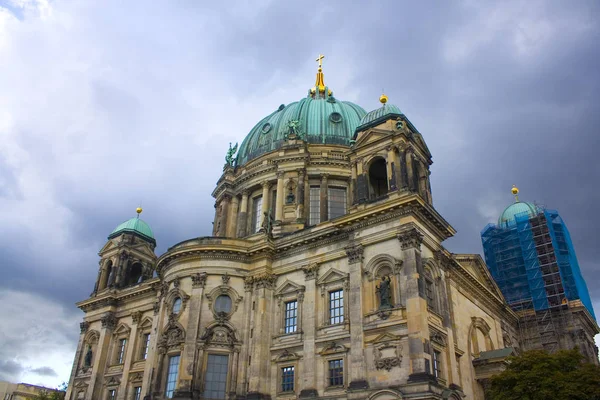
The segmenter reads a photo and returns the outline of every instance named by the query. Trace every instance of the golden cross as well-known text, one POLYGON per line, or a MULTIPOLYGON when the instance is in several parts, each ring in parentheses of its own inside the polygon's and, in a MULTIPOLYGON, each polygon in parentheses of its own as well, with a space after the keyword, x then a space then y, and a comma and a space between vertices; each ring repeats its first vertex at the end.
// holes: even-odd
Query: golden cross
POLYGON ((319 61, 319 68, 323 67, 322 66, 322 59, 326 56, 319 54, 319 56, 316 60, 318 63, 319 61))

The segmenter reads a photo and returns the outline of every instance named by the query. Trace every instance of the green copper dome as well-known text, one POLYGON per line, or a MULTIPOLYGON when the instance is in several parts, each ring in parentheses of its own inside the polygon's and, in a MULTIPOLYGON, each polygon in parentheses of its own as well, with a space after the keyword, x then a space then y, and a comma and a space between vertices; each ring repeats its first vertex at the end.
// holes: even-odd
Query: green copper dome
POLYGON ((391 118, 404 116, 403 112, 396 106, 391 104, 384 104, 383 106, 368 113, 361 120, 357 130, 363 130, 372 126, 375 126, 391 118))
POLYGON ((498 220, 498 225, 516 225, 516 220, 514 216, 527 213, 530 216, 536 215, 538 210, 537 206, 535 204, 527 202, 515 202, 509 206, 503 211, 498 220))
POLYGON ((122 223, 114 229, 112 233, 108 236, 108 240, 118 236, 123 233, 132 233, 137 234, 153 243, 155 243, 154 235, 151 229, 147 223, 138 217, 134 217, 122 223))
MULTIPOLYGON (((277 110, 260 121, 249 133, 241 144, 237 157, 237 165, 242 165, 262 155, 282 147, 291 132, 310 143, 317 144, 336 144, 349 146, 355 131, 361 120, 366 114, 365 110, 359 106, 350 102, 337 100, 329 94, 323 97, 311 96, 285 106, 281 105, 277 110)), ((329 89, 325 88, 325 93, 329 93, 329 89)))

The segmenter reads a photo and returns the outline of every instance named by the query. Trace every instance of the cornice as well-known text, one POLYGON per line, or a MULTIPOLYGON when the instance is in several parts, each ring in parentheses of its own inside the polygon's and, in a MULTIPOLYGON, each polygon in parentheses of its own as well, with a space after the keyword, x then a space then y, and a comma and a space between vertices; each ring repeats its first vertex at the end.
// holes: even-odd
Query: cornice
POLYGON ((137 299, 156 295, 156 283, 160 281, 157 277, 144 282, 138 286, 131 288, 119 289, 107 291, 99 296, 90 298, 86 300, 76 303, 76 304, 82 311, 87 312, 106 307, 118 307, 125 301, 133 299, 137 299))

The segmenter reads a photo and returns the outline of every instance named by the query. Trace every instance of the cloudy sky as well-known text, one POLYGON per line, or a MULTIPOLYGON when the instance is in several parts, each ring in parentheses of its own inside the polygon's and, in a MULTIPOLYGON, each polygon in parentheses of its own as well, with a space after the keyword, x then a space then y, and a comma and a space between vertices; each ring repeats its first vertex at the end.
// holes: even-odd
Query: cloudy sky
POLYGON ((600 144, 600 3, 596 1, 509 1, 486 3, 478 1, 436 2, 283 2, 121 1, 0 0, 0 273, 0 380, 23 381, 54 386, 68 379, 83 314, 73 305, 91 292, 98 269, 98 251, 116 225, 133 216, 139 203, 158 240, 158 253, 181 240, 210 234, 214 208, 211 192, 221 172, 229 142, 241 142, 253 125, 280 105, 301 99, 314 81, 316 55, 323 52, 325 80, 339 99, 353 101, 368 110, 376 108, 382 88, 422 132, 433 154, 432 183, 435 207, 459 232, 445 244, 451 251, 481 253, 479 232, 511 202, 510 187, 517 183, 523 200, 536 201, 560 212, 568 225, 597 311, 600 315, 600 248, 597 244, 600 195, 600 167, 596 157, 600 144))

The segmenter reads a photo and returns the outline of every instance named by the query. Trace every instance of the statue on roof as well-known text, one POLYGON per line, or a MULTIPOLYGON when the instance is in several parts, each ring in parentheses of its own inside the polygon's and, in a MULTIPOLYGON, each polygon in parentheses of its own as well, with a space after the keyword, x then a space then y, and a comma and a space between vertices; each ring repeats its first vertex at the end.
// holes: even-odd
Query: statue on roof
POLYGON ((237 151, 238 147, 238 143, 237 142, 233 148, 230 141, 229 146, 229 151, 228 149, 225 159, 226 161, 226 165, 233 167, 234 165, 235 160, 234 155, 237 151))
POLYGON ((290 120, 287 125, 288 130, 285 136, 285 139, 302 139, 301 122, 298 120, 290 120))

